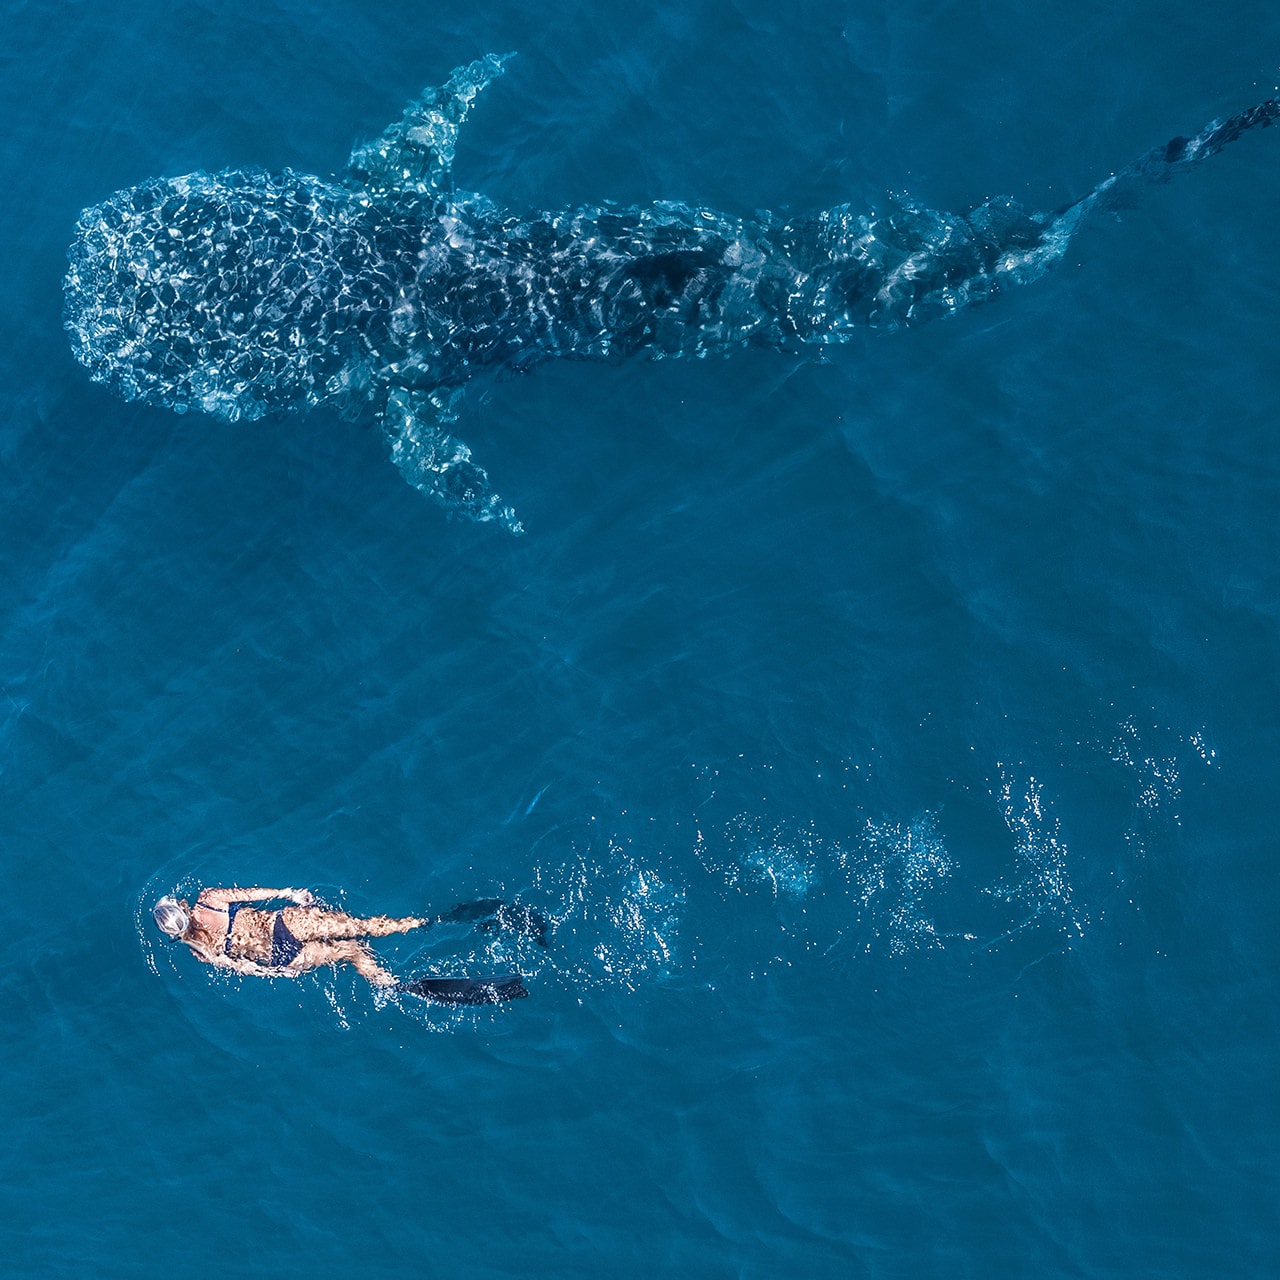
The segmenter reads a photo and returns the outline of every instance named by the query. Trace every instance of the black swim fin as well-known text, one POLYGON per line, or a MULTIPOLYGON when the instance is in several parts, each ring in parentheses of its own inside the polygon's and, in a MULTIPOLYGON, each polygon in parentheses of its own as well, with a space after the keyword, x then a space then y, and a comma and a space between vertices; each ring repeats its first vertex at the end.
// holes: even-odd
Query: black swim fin
POLYGON ((472 923, 493 917, 498 910, 504 906, 504 900, 497 898, 490 898, 461 903, 434 918, 434 923, 472 923))
POLYGON ((546 946, 547 919, 541 912, 517 900, 508 902, 496 897, 458 904, 435 918, 434 923, 442 924, 447 923, 472 924, 480 931, 489 932, 498 929, 505 929, 532 937, 540 946, 546 946))
POLYGON ((422 977, 399 983, 396 988, 399 992, 420 996, 440 1003, 477 1005, 490 1004, 524 998, 529 994, 522 984, 522 975, 513 974, 492 978, 446 978, 422 977))

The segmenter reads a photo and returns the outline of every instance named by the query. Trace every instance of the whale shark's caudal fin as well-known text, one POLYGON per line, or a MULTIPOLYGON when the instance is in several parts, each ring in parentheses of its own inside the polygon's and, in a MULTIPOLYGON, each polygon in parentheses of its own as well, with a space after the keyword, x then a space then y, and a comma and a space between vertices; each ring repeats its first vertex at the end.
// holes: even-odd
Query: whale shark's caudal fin
POLYGON ((451 186, 451 172, 458 133, 478 93, 503 71, 505 61, 513 55, 489 55, 455 70, 443 87, 429 88, 407 107, 401 119, 387 128, 377 139, 357 146, 352 152, 347 165, 348 181, 369 191, 372 195, 386 197, 400 195, 431 196, 448 192, 451 186))
POLYGON ((1280 100, 1271 99, 1240 112, 1224 120, 1214 120, 1193 138, 1178 137, 1161 147, 1157 147, 1141 158, 1133 168, 1140 170, 1147 181, 1161 181, 1181 167, 1187 167, 1215 154, 1249 130, 1257 126, 1266 127, 1280 117, 1280 100))
POLYGON ((878 295, 874 323, 883 327, 912 324, 993 296, 1007 284, 1023 285, 1036 279, 1063 257, 1078 229, 1092 212, 1121 205, 1144 186, 1161 182, 1215 154, 1250 129, 1280 120, 1280 100, 1269 100, 1230 117, 1213 121, 1193 137, 1176 137, 1105 179, 1086 195, 1052 213, 1028 213, 1006 197, 993 198, 970 210, 959 224, 946 218, 940 234, 930 223, 939 216, 907 205, 902 208, 903 220, 930 250, 907 260, 878 295))
POLYGON ((503 503, 492 487, 486 471, 471 460, 470 448, 444 429, 456 416, 452 409, 452 398, 442 393, 427 393, 396 389, 389 394, 383 416, 383 429, 390 443, 392 459, 410 485, 428 494, 448 511, 478 522, 496 521, 515 536, 525 531, 513 508, 503 503))
POLYGON ((1051 224, 1069 233, 1085 215, 1097 208, 1106 208, 1120 202, 1134 187, 1168 181, 1179 172, 1189 168, 1214 155, 1254 127, 1267 127, 1280 117, 1280 99, 1271 99, 1224 119, 1213 120, 1193 137, 1179 136, 1147 152, 1135 162, 1107 178, 1085 196, 1068 205, 1052 217, 1051 224))

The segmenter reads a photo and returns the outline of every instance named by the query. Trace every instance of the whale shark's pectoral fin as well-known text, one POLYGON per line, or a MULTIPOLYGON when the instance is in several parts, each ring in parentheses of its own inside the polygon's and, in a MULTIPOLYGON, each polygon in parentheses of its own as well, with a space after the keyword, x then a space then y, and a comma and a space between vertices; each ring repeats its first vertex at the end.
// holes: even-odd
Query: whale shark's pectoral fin
POLYGON ((489 55, 456 70, 442 87, 428 89, 405 110, 403 117, 374 140, 354 148, 347 167, 349 181, 379 196, 402 194, 431 195, 449 191, 457 135, 478 93, 503 71, 504 62, 513 55, 489 55))
POLYGON ((383 417, 383 428, 391 446, 392 459, 410 484, 432 497, 449 511, 478 522, 496 521, 515 536, 525 532, 512 507, 504 504, 491 486, 487 472, 472 461, 469 446, 449 434, 444 427, 455 419, 450 398, 398 389, 389 394, 383 417))

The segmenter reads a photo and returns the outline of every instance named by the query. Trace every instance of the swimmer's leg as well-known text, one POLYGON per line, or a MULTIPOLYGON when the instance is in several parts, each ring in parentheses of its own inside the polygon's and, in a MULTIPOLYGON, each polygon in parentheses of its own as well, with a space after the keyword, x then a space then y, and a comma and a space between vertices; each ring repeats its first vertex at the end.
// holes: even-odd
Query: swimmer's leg
POLYGON ((301 942, 377 937, 406 932, 433 923, 430 919, 416 917, 394 918, 383 915, 364 918, 352 916, 346 913, 317 907, 287 907, 282 910, 283 921, 288 930, 301 942))
POLYGON ((302 972, 328 965, 336 966, 348 962, 371 984, 378 987, 394 987, 397 981, 393 974, 379 965, 370 949, 354 939, 341 940, 309 940, 287 968, 293 972, 302 972))

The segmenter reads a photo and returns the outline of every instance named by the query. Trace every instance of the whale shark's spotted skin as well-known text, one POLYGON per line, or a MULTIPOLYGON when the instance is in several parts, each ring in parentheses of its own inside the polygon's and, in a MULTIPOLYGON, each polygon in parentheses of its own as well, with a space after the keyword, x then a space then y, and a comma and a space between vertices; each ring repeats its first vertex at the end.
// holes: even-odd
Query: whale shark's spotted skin
POLYGON ((233 171, 154 180, 120 192, 81 214, 65 283, 65 321, 75 355, 93 377, 127 399, 234 420, 328 403, 354 415, 367 406, 380 417, 405 478, 453 510, 521 533, 522 526, 461 442, 447 433, 458 389, 482 369, 526 369, 554 357, 605 359, 633 354, 702 355, 757 344, 782 348, 839 341, 859 326, 895 328, 947 313, 1037 277, 1062 255, 1080 219, 1125 180, 1151 181, 1214 153, 1245 130, 1276 119, 1280 105, 1273 100, 1157 149, 1056 214, 1029 213, 1009 199, 989 200, 960 216, 899 203, 876 217, 841 207, 793 222, 762 215, 747 222, 675 202, 518 215, 450 187, 456 137, 478 92, 501 72, 505 59, 491 55, 457 71, 443 87, 426 91, 380 138, 355 150, 340 183, 291 172, 233 171))

